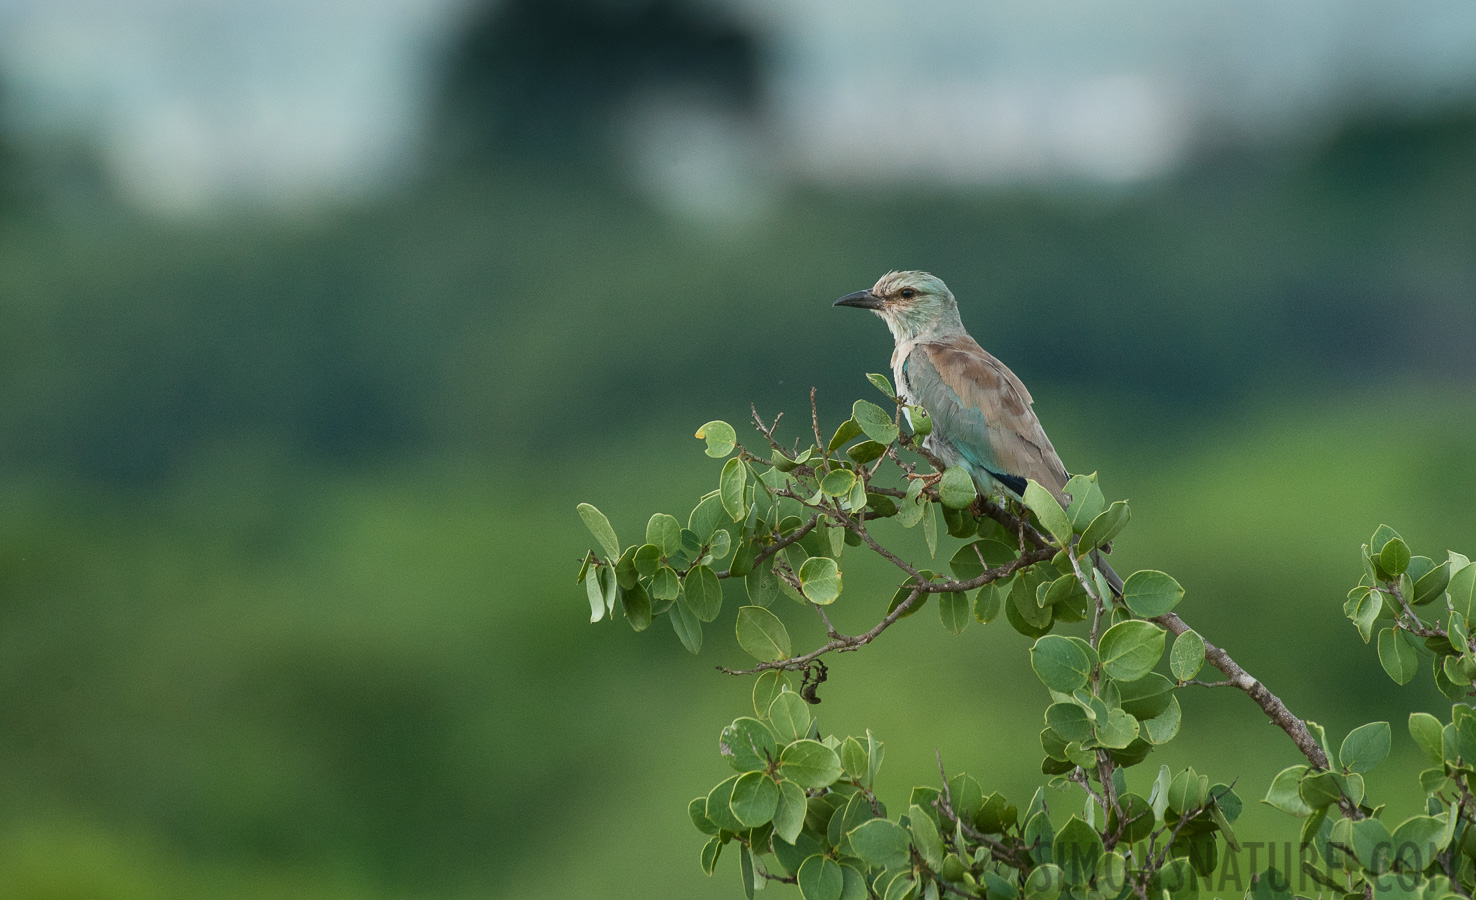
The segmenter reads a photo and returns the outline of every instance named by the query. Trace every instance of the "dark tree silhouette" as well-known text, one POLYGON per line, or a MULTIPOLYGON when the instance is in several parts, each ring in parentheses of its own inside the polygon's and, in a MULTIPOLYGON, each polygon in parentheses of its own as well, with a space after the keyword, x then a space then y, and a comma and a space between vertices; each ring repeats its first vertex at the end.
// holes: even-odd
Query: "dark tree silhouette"
POLYGON ((450 54, 442 90, 440 131, 457 153, 594 161, 605 155, 612 124, 626 102, 644 92, 662 90, 684 91, 736 111, 751 111, 759 93, 760 42, 751 30, 720 10, 680 0, 628 0, 624 3, 593 0, 511 0, 492 5, 474 19, 450 54))

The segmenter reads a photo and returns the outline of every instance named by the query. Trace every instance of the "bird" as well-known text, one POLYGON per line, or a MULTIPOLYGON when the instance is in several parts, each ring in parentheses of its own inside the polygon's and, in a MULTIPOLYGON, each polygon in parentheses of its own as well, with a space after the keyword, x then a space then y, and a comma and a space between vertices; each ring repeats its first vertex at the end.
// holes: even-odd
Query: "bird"
MULTIPOLYGON (((891 360, 893 376, 901 399, 928 412, 933 426, 923 445, 947 466, 959 466, 969 473, 981 496, 1006 495, 1022 503, 1028 480, 1038 481, 1065 508, 1072 498, 1064 491, 1070 476, 1033 409, 1033 397, 1012 370, 980 346, 963 325, 955 296, 940 278, 923 270, 889 271, 870 288, 840 297, 833 305, 871 310, 886 322, 896 344, 891 360)), ((1121 593, 1122 581, 1094 550, 1094 561, 1116 593, 1121 593)))

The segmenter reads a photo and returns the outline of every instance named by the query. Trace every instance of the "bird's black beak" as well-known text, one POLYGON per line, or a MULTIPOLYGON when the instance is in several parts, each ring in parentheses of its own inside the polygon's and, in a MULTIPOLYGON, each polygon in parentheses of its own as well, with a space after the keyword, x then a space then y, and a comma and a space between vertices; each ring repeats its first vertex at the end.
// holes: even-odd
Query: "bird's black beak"
POLYGON ((883 305, 883 299, 869 290, 865 290, 852 293, 842 297, 835 301, 834 306, 846 306, 874 310, 880 309, 883 305))

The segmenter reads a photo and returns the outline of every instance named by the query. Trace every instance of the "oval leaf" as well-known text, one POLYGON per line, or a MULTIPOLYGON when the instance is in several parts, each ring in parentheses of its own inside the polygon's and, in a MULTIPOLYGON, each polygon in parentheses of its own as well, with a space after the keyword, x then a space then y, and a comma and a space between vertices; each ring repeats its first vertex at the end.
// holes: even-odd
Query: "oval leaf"
POLYGON ((1134 573, 1127 578, 1122 593, 1123 601, 1133 613, 1144 618, 1153 618, 1171 611, 1183 597, 1184 591, 1177 581, 1164 572, 1153 570, 1142 570, 1134 573))
POLYGON ((910 860, 909 850, 910 839, 906 830, 896 823, 886 819, 876 818, 861 824, 849 833, 848 839, 855 854, 870 865, 880 868, 899 868, 907 865, 910 860))
POLYGON ((1092 665, 1087 653, 1069 638, 1056 635, 1047 635, 1037 640, 1031 651, 1031 666, 1044 684, 1052 690, 1068 694, 1084 686, 1090 674, 1092 665))
POLYGON ((1166 633, 1164 629, 1150 622, 1130 620, 1113 625, 1102 637, 1098 647, 1102 667, 1108 676, 1119 681, 1134 681, 1147 675, 1162 656, 1166 641, 1166 633))
POLYGON ((1061 546, 1065 546, 1074 535, 1067 513, 1049 490, 1033 480, 1029 480, 1023 498, 1024 502, 1061 546))
POLYGON ((818 741, 802 738, 781 750, 780 761, 780 772, 783 777, 793 781, 801 787, 812 790, 828 787, 840 777, 842 769, 838 756, 835 752, 818 741))
POLYGON ((697 430, 695 437, 699 439, 705 439, 707 446, 705 452, 709 457, 720 458, 728 456, 733 450, 736 444, 736 433, 732 426, 720 419, 707 423, 697 430))
POLYGON ((1205 642, 1194 630, 1187 630, 1177 636, 1170 652, 1170 669, 1176 680, 1183 682, 1190 680, 1200 671, 1205 658, 1205 642))
POLYGON ((834 602, 840 594, 842 589, 841 574, 835 560, 825 557, 811 557, 801 565, 798 575, 805 596, 813 602, 820 605, 827 605, 834 602))
POLYGON ((587 527, 599 543, 605 552, 605 558, 612 561, 618 559, 620 555, 619 545, 615 533, 608 520, 596 507, 587 503, 582 503, 576 508, 587 527))
POLYGON ((970 506, 975 501, 976 491, 972 478, 964 468, 955 465, 946 468, 938 485, 939 498, 946 507, 954 509, 963 509, 970 506))
POLYGON ((1339 762, 1348 773, 1365 773, 1373 769, 1386 758, 1391 748, 1391 729, 1388 722, 1375 722, 1361 726, 1353 731, 1346 737, 1339 750, 1339 762))
POLYGON ((759 771, 750 771, 739 777, 733 788, 730 803, 732 814, 745 826, 751 828, 768 823, 773 817, 779 801, 779 787, 767 773, 759 771))
POLYGON ((692 568, 682 582, 682 588, 687 602, 698 619, 703 622, 710 622, 717 618, 721 611, 723 592, 721 582, 711 567, 704 565, 700 565, 692 568))
POLYGON ((745 606, 739 608, 736 625, 736 634, 740 647, 760 661, 767 662, 788 658, 791 653, 791 643, 787 630, 781 620, 766 608, 755 606, 745 606))

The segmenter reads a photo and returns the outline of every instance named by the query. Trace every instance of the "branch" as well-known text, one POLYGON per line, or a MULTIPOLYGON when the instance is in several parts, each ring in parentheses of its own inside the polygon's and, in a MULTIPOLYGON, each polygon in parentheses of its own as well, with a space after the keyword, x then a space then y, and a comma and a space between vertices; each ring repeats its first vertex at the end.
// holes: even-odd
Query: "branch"
POLYGON ((995 569, 989 570, 969 582, 925 583, 913 584, 908 597, 875 626, 866 632, 856 635, 847 635, 836 632, 827 643, 809 653, 783 660, 766 662, 747 670, 737 670, 722 666, 716 667, 722 672, 732 675, 754 675, 770 670, 798 670, 824 655, 833 652, 852 652, 870 643, 907 613, 924 594, 949 590, 966 590, 966 586, 976 582, 980 585, 1005 577, 1042 559, 1037 553, 1023 556, 995 569))
MULTIPOLYGON (((1331 770, 1331 766, 1327 756, 1302 719, 1293 714, 1279 698, 1232 659, 1224 649, 1205 640, 1205 658, 1216 668, 1227 676, 1229 685, 1240 689, 1259 705, 1272 722, 1284 731, 1293 741, 1315 769, 1331 770)), ((1171 611, 1152 620, 1166 628, 1176 636, 1192 629, 1171 611)), ((1349 817, 1357 819, 1363 818, 1362 813, 1345 799, 1341 804, 1349 817)))
POLYGON ((1018 847, 1011 847, 979 831, 970 824, 958 817, 952 807, 950 791, 940 752, 935 749, 942 785, 942 793, 934 802, 934 807, 968 837, 989 848, 996 859, 1008 863, 1017 868, 1022 868, 1018 847))
MULTIPOLYGON (((799 541, 815 528, 819 520, 819 514, 813 516, 804 524, 786 536, 782 537, 765 547, 756 554, 754 561, 754 568, 786 547, 799 541)), ((716 573, 721 580, 732 577, 730 568, 716 573)))

